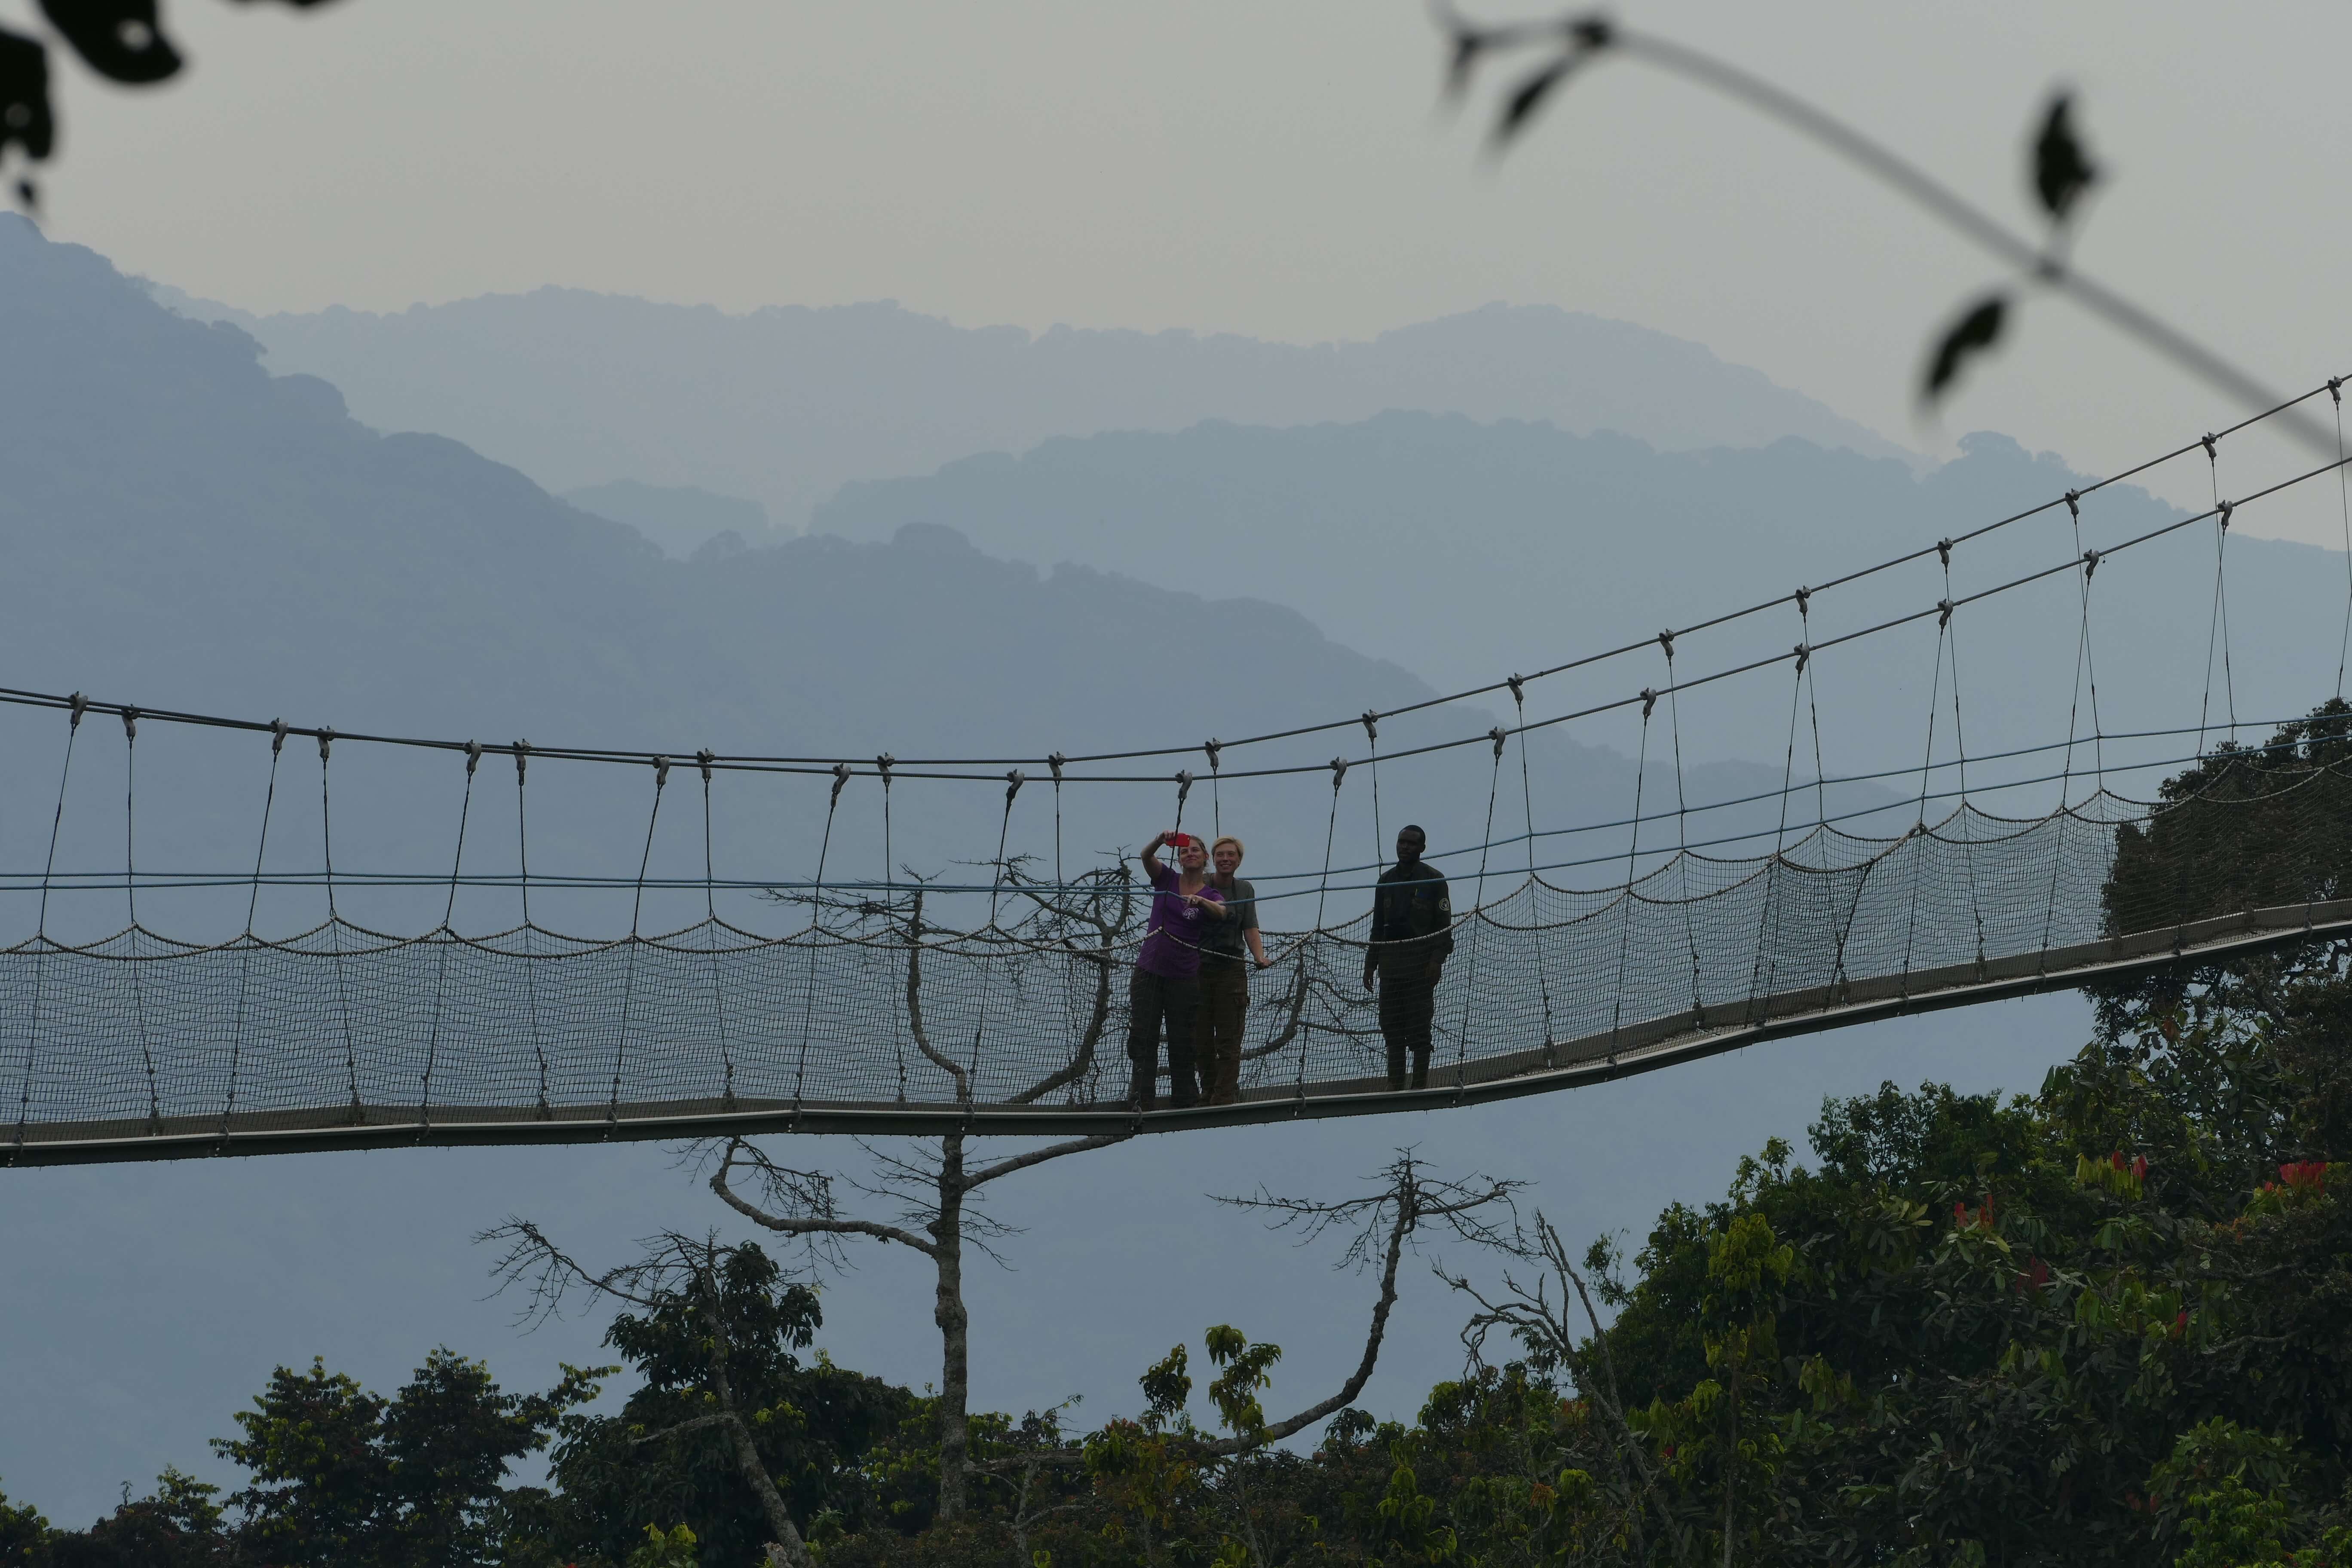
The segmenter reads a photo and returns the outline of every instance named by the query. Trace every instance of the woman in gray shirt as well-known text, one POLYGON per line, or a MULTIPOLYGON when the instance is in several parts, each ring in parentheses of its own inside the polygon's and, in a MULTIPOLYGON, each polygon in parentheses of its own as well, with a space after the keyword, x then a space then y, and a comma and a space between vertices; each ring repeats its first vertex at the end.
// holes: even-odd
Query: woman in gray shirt
POLYGON ((1196 1050, 1207 1105, 1236 1104, 1242 1047, 1249 998, 1249 964, 1268 965, 1259 925, 1254 885, 1236 875, 1244 852, 1241 839, 1229 836, 1217 838, 1210 849, 1213 870, 1211 879, 1231 918, 1211 922, 1202 936, 1196 1050))

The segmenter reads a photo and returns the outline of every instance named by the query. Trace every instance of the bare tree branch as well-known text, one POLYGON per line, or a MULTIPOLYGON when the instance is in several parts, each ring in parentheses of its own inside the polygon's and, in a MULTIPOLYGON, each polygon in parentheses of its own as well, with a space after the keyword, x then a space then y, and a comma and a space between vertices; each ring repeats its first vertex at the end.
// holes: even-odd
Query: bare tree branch
POLYGON ((1133 1135, 1126 1133, 1092 1135, 1035 1149, 998 1162, 967 1176, 963 1187, 970 1192, 999 1178, 1067 1155, 1108 1147, 1127 1142, 1133 1135))
POLYGON ((755 1146, 740 1138, 729 1140, 718 1167, 709 1181, 712 1191, 729 1206, 766 1229, 800 1237, 862 1236, 898 1243, 929 1257, 936 1257, 936 1242, 902 1227, 839 1214, 834 1204, 830 1176, 778 1165, 755 1146), (761 1181, 766 1199, 778 1207, 772 1210, 742 1198, 734 1189, 729 1178, 739 1163, 751 1169, 761 1181))
POLYGON ((1398 1298, 1397 1275, 1402 1254, 1424 1226, 1437 1225, 1457 1239, 1481 1246, 1505 1246, 1510 1235, 1486 1217, 1491 1213, 1514 1214, 1513 1195, 1525 1183, 1473 1177, 1465 1181, 1431 1180, 1409 1148, 1381 1173, 1387 1184, 1379 1194, 1334 1203, 1288 1198, 1261 1191, 1253 1197, 1216 1199, 1231 1206, 1276 1214, 1272 1228, 1300 1228, 1303 1246, 1336 1227, 1355 1227, 1339 1268, 1363 1268, 1376 1254, 1381 1258, 1381 1286, 1357 1369, 1335 1394, 1285 1419, 1255 1431, 1202 1444, 1204 1453, 1223 1457, 1243 1454, 1290 1436, 1349 1405, 1359 1396, 1375 1369, 1391 1310, 1398 1298))

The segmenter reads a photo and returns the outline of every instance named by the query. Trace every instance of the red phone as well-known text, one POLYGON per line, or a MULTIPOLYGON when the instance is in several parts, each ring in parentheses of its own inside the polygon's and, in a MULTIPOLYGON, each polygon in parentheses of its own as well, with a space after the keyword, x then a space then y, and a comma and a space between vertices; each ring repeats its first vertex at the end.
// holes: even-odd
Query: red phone
POLYGON ((1189 846, 1192 842, 1191 837, 1181 832, 1170 834, 1166 841, 1170 847, 1181 849, 1189 846))

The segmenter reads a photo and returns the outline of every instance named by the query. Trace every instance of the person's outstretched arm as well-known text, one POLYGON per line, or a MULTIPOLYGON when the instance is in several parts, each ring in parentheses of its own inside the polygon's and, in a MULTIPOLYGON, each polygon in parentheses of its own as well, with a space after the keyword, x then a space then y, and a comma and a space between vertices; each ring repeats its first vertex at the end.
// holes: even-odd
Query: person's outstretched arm
POLYGON ((1162 868, 1158 857, 1158 851, 1166 842, 1171 834, 1163 832, 1154 836, 1139 851, 1139 858, 1149 878, 1156 878, 1162 868))

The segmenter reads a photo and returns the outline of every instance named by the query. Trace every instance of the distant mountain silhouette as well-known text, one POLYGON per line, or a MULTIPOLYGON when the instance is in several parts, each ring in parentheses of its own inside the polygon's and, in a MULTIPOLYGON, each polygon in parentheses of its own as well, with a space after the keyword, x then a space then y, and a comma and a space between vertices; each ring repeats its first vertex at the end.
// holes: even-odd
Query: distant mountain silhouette
MULTIPOLYGON (((956 527, 985 551, 1042 562, 1074 561, 1200 592, 1255 594, 1298 608, 1334 637, 1457 690, 1688 625, 1957 534, 2089 483, 2051 454, 2032 455, 2001 435, 1969 436, 1961 458, 1921 477, 1902 464, 1789 439, 1757 448, 1664 453, 1623 436, 1573 436, 1544 425, 1391 412, 1362 422, 1276 430, 1210 422, 1173 435, 1125 433, 1046 441, 1023 456, 977 455, 925 478, 854 484, 817 510, 816 529, 871 540, 919 521, 956 527)), ((2094 577, 2092 656, 2108 730, 2196 721, 2212 620, 2214 537, 2210 522, 2116 558, 2094 577)), ((2242 713, 2300 713, 2332 692, 2347 605, 2343 558, 2303 544, 2233 536, 2229 544, 2231 679, 2242 713)), ((1973 752, 2064 737, 2081 618, 2074 574, 1958 611, 1963 724, 1973 752)), ((1941 690, 1943 755, 1950 751, 1950 673, 1937 674, 1934 616, 1911 627, 1823 654, 1817 664, 1830 772, 1919 763, 1930 689, 1941 690)), ((1788 666, 1685 699, 1683 743, 1701 755, 1780 759, 1788 744, 1788 666)), ((2076 546, 2063 506, 1955 552, 1951 591, 1958 596, 2071 558, 2076 546)), ((1936 604, 1948 591, 1933 552, 1921 563, 1813 600, 1812 641, 1936 604)), ((1684 678, 1790 649, 1806 631, 1790 606, 1685 640, 1677 648, 1684 678)), ((2126 485, 2083 500, 2084 543, 2103 548, 2183 514, 2126 485)), ((1660 650, 1596 670, 1566 708, 1667 682, 1660 650)), ((1622 716, 1575 727, 1632 752, 1639 728, 1622 716)), ((2217 649, 2211 712, 2227 702, 2217 649)))
POLYGON ((630 525, 673 557, 689 558, 708 547, 732 552, 769 540, 770 525, 765 510, 759 502, 721 495, 692 486, 654 486, 633 480, 617 480, 565 492, 563 499, 585 511, 630 525))
POLYGON ((552 288, 378 314, 343 310, 255 317, 159 288, 157 295, 191 314, 233 320, 267 346, 274 371, 313 373, 337 384, 365 424, 449 435, 561 491, 617 479, 699 487, 761 500, 781 527, 796 531, 813 505, 849 480, 920 474, 974 452, 1024 449, 1047 437, 1125 429, 1176 430, 1210 417, 1271 426, 1360 419, 1391 408, 1543 420, 1572 431, 1618 430, 1666 448, 1759 446, 1790 436, 1874 456, 1903 455, 1895 444, 1747 367, 1727 364, 1700 345, 1624 322, 1551 308, 1494 306, 1387 332, 1371 342, 1295 346, 1228 334, 998 327, 966 329, 885 302, 821 309, 775 306, 742 314, 552 288))
MULTIPOLYGON (((1225 592, 1205 575, 1164 586, 1078 564, 1047 571, 979 552, 957 531, 916 520, 871 543, 817 535, 729 555, 671 561, 633 530, 556 500, 517 472, 441 436, 381 435, 349 416, 334 386, 310 375, 270 376, 248 335, 167 312, 92 253, 0 218, 0 338, 12 347, 0 416, 0 685, 369 731, 761 753, 1034 756, 1199 742, 1407 704, 1434 694, 1419 677, 1329 641, 1297 612, 1225 592)), ((142 796, 139 841, 155 855, 232 867, 250 854, 262 745, 222 737, 171 772, 183 732, 153 725, 140 741, 152 794, 142 796)), ((390 767, 356 744, 336 751, 339 856, 439 867, 460 774, 454 758, 390 767)), ((535 868, 631 869, 647 784, 607 769, 567 804, 558 781, 597 772, 551 763, 532 771, 535 868)), ((1201 789, 1192 807, 1247 826, 1266 871, 1313 866, 1322 852, 1331 796, 1324 759, 1361 746, 1354 723, 1276 752, 1313 773, 1238 793, 1201 789)), ((790 775, 721 780, 720 874, 804 876, 816 858, 827 781, 790 775)), ((893 854, 929 870, 993 851, 1002 787, 902 784, 893 854)), ((38 863, 62 721, 0 710, 0 862, 38 863)), ((1176 769, 1209 770, 1196 752, 1126 765, 1146 784, 1076 793, 1065 804, 1073 858, 1139 841, 1174 814, 1176 769)), ((1385 771, 1388 808, 1420 816, 1442 847, 1476 837, 1492 766, 1484 745, 1385 771)), ((1548 735, 1537 747, 1538 811, 1554 823, 1632 794, 1628 758, 1548 735)), ((881 868, 878 809, 869 770, 833 842, 834 868, 881 868)), ((1483 731, 1499 715, 1475 706, 1389 721, 1383 746, 1483 731)), ((117 865, 121 818, 91 812, 68 820, 67 858, 117 865)), ((1345 799, 1338 863, 1361 863, 1381 847, 1358 775, 1345 799)), ((81 752, 76 777, 100 799, 121 799, 119 733, 81 752)), ((1742 764, 1692 776, 1692 789, 1716 799, 1752 792, 1778 772, 1742 764)), ((1041 783, 1024 800, 1014 849, 1045 846, 1055 803, 1041 783)), ((499 815, 469 853, 511 857, 511 816, 499 815)))

